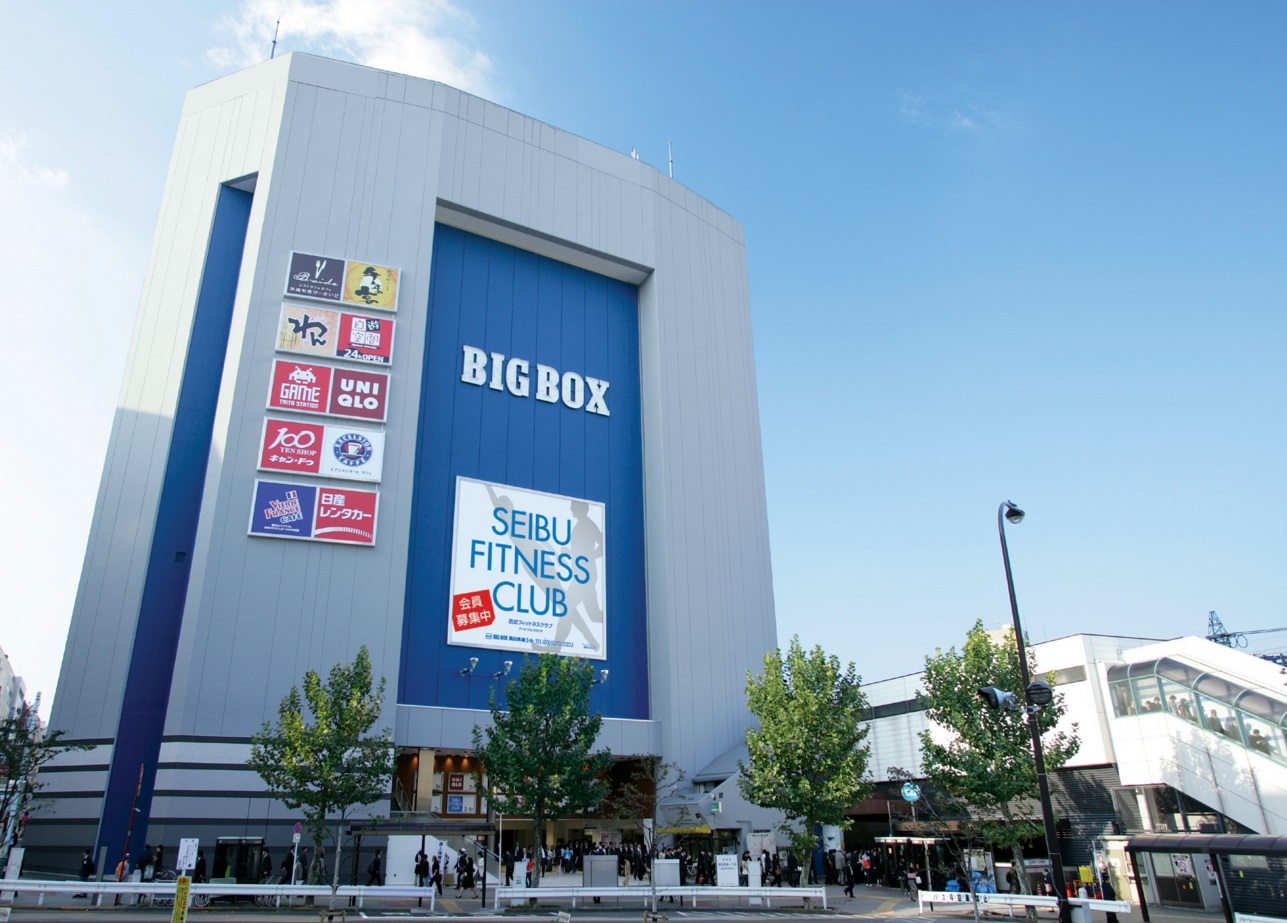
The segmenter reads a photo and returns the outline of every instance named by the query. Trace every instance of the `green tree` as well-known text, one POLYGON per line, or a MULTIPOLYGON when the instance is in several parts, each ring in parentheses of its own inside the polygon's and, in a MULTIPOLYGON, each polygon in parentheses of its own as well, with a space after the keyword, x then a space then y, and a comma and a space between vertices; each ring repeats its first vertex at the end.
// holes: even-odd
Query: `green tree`
MULTIPOLYGON (((979 620, 970 630, 960 653, 954 648, 927 656, 921 695, 929 698, 928 718, 951 735, 940 742, 933 731, 921 732, 922 767, 928 783, 965 808, 976 820, 980 834, 989 845, 1013 850, 1023 893, 1030 893, 1024 866, 1023 844, 1043 833, 1037 800, 1038 788, 1030 729, 1023 713, 988 708, 977 695, 980 687, 995 686, 1024 697, 1018 655, 1012 631, 997 643, 979 620)), ((1047 770, 1059 769, 1078 751, 1075 724, 1070 734, 1053 730, 1066 711, 1062 695, 1056 694, 1054 701, 1036 714, 1047 770)), ((1030 676, 1037 677, 1030 646, 1027 650, 1030 676)))
POLYGON ((779 648, 765 655, 763 673, 755 677, 748 670, 747 705, 759 722, 759 728, 746 730, 749 765, 739 761, 739 789, 751 803, 783 811, 788 821, 781 830, 790 836, 803 864, 809 861, 816 842, 816 825, 849 826, 845 811, 866 796, 869 786, 864 780, 871 746, 864 742, 869 730, 861 716, 867 703, 852 661, 844 670, 836 657, 827 655, 819 646, 805 653, 797 636, 792 639, 785 658, 779 648))
MULTIPOLYGON (((63 743, 64 732, 60 730, 44 730, 35 709, 31 704, 24 700, 16 713, 0 722, 0 839, 8 829, 11 820, 24 814, 32 798, 43 786, 37 776, 39 769, 61 753, 92 749, 92 744, 63 743)), ((0 845, 0 868, 4 867, 11 843, 7 838, 0 845)))
POLYGON ((303 695, 294 685, 279 706, 277 724, 266 723, 254 738, 249 765, 258 772, 270 790, 291 809, 301 809, 315 846, 320 849, 328 835, 327 823, 333 816, 335 841, 331 907, 339 883, 341 832, 350 809, 375 802, 386 795, 393 770, 393 746, 389 729, 369 733, 380 717, 385 686, 383 677, 373 689, 372 665, 366 646, 360 648, 352 664, 335 664, 324 683, 315 670, 304 674, 303 695), (305 718, 305 703, 312 720, 305 718))
MULTIPOLYGON (((517 677, 505 686, 506 709, 500 707, 494 690, 490 698, 491 726, 473 728, 474 749, 483 767, 476 780, 492 808, 504 814, 532 819, 536 847, 543 845, 546 823, 563 816, 597 810, 608 792, 606 776, 613 762, 608 750, 591 752, 602 723, 601 715, 590 712, 589 699, 595 670, 588 661, 551 654, 525 658, 517 677)), ((533 866, 533 887, 539 884, 540 862, 533 866)))

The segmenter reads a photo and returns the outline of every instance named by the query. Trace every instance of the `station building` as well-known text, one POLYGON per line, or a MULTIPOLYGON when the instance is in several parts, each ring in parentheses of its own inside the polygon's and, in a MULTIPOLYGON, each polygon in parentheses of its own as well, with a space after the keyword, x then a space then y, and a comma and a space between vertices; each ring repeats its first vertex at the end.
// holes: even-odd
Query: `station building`
MULTIPOLYGON (((598 678, 591 704, 606 717, 600 743, 621 758, 658 754, 692 775, 737 746, 746 728, 745 677, 777 645, 743 229, 726 213, 643 162, 440 83, 293 53, 191 90, 183 108, 78 589, 51 725, 93 749, 66 754, 42 774, 44 804, 27 829, 28 869, 75 869, 83 848, 105 848, 113 864, 125 845, 240 836, 285 845, 295 820, 246 765, 251 739, 308 669, 324 673, 365 645, 388 688, 384 721, 400 754, 391 800, 370 810, 481 819, 487 809, 467 770, 472 731, 525 655, 548 651, 591 660, 598 678)), ((568 821, 553 836, 582 837, 584 822, 568 821)))
MULTIPOLYGON (((1097 865, 1114 877, 1118 896, 1135 898, 1139 886, 1150 904, 1219 911, 1221 874, 1235 910, 1251 914, 1281 910, 1287 900, 1287 694, 1283 666, 1198 637, 1160 639, 1080 634, 1030 645, 1039 671, 1050 674, 1067 707, 1058 729, 1077 736, 1080 751, 1051 776, 1052 798, 1066 882, 1097 865), (1220 856, 1181 847, 1132 855, 1126 850, 1134 836, 1167 834, 1244 835, 1278 850, 1220 856)), ((870 781, 876 783, 876 795, 848 812, 854 823, 846 835, 851 845, 869 846, 885 840, 883 848, 925 867, 951 867, 957 860, 947 851, 924 841, 936 838, 901 793, 901 771, 915 777, 922 773, 921 733, 928 732, 945 743, 948 732, 929 721, 920 673, 867 683, 870 710, 870 781)), ((1044 842, 1033 842, 1037 868, 1048 867, 1044 842)), ((1009 863, 1009 855, 995 857, 997 864, 1009 863)), ((1041 816, 1034 801, 1029 816, 1041 816)))

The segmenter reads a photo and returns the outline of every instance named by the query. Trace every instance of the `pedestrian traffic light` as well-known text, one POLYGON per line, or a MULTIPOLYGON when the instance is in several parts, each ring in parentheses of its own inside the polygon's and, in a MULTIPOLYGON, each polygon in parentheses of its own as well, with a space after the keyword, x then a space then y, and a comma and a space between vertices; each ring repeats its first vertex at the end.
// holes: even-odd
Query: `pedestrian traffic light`
POLYGON ((992 686, 978 688, 978 694, 991 708, 1012 711, 1019 710, 1014 693, 992 686))

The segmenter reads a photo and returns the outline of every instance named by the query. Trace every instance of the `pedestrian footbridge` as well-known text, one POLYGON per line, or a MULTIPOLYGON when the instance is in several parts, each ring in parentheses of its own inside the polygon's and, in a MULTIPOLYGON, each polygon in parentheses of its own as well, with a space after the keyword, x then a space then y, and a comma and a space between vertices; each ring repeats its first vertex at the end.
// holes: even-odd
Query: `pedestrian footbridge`
MULTIPOLYGON (((1108 667, 1107 678, 1113 713, 1109 723, 1121 781, 1126 786, 1168 785, 1259 834, 1287 835, 1287 678, 1278 665, 1196 639, 1199 643, 1171 647, 1167 656, 1108 667)), ((1184 829, 1178 821, 1172 828, 1184 829)))

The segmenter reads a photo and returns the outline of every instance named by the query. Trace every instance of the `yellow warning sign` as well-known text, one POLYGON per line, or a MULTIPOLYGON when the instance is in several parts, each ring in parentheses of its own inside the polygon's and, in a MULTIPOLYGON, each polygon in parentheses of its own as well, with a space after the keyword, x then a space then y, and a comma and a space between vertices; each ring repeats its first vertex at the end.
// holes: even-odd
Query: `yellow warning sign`
POLYGON ((187 876, 179 876, 177 880, 171 923, 185 923, 189 897, 189 890, 191 882, 191 878, 187 876))

